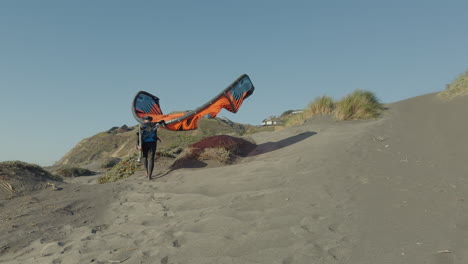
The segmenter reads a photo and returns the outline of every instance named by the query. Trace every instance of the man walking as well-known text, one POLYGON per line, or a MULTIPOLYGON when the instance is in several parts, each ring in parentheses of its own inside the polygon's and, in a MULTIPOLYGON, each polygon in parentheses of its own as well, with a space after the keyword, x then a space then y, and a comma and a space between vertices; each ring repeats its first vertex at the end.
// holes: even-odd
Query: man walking
POLYGON ((152 116, 146 116, 143 118, 144 122, 140 127, 137 132, 137 149, 142 152, 142 161, 144 165, 148 179, 151 180, 152 176, 157 145, 157 140, 160 140, 157 135, 157 129, 160 127, 165 125, 165 121, 163 120, 159 122, 155 123, 152 122, 152 116))

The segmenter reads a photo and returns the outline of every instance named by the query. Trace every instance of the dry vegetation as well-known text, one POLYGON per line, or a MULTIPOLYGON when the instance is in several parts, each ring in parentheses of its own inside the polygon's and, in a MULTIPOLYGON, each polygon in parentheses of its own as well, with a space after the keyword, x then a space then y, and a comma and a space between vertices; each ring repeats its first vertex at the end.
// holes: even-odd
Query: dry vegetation
POLYGON ((170 167, 171 170, 187 166, 196 161, 202 161, 211 160, 216 161, 221 164, 231 164, 237 157, 246 155, 255 147, 254 143, 242 138, 224 135, 220 135, 216 136, 212 136, 204 139, 191 145, 183 151, 170 167))
POLYGON ((439 95, 442 99, 449 100, 454 98, 458 96, 468 95, 468 70, 463 74, 462 74, 455 79, 451 84, 448 84, 445 90, 439 93, 439 95))
POLYGON ((229 164, 234 160, 234 156, 232 152, 227 150, 223 148, 205 148, 199 155, 198 159, 201 160, 214 160, 222 164, 229 164))

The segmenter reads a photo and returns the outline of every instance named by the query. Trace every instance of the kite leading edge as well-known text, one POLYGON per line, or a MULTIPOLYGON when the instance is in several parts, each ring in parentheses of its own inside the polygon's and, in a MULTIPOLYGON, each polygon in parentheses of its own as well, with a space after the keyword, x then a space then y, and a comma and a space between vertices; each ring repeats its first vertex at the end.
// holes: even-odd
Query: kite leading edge
POLYGON ((182 113, 164 115, 161 110, 159 103, 159 98, 145 91, 139 91, 133 100, 131 109, 134 117, 139 123, 143 123, 143 116, 150 116, 153 118, 153 122, 158 122, 164 120, 166 124, 165 128, 176 131, 192 130, 197 128, 198 122, 203 116, 209 115, 214 118, 223 108, 233 113, 237 112, 245 99, 249 97, 254 92, 254 87, 248 75, 243 74, 236 80, 219 94, 202 106, 197 108, 194 110, 182 113))

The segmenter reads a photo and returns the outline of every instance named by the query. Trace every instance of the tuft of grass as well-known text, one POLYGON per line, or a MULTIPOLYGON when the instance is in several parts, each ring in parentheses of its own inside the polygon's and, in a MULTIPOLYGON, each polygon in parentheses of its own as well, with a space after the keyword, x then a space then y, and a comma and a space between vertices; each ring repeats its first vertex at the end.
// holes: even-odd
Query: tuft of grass
POLYGON ((98 183, 102 184, 104 183, 115 182, 122 179, 127 178, 135 173, 136 170, 140 167, 140 163, 137 160, 136 155, 132 155, 132 156, 126 158, 121 161, 113 167, 104 175, 98 179, 98 183))
POLYGON ((375 94, 369 91, 361 90, 355 90, 355 91, 338 102, 336 104, 336 108, 334 112, 336 120, 349 120, 366 119, 370 119, 378 117, 384 108, 383 106, 375 95, 375 94))
POLYGON ((318 97, 312 102, 308 105, 305 112, 307 117, 318 115, 330 114, 334 111, 335 107, 335 103, 331 97, 325 96, 320 96, 322 97, 318 97))
POLYGON ((456 78, 453 82, 447 85, 446 89, 438 94, 441 98, 445 100, 449 100, 454 98, 458 96, 468 95, 468 70, 463 74, 462 74, 456 78))
POLYGON ((96 174, 92 171, 84 168, 74 167, 64 167, 55 171, 56 174, 62 177, 73 177, 86 176, 90 176, 96 174))

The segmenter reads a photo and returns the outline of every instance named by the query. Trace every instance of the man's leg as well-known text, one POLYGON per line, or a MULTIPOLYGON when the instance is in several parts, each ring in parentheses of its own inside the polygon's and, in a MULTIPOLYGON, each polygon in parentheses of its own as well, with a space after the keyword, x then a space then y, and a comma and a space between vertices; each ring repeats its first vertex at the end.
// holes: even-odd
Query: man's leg
POLYGON ((156 151, 156 142, 152 142, 147 145, 149 145, 148 152, 148 170, 147 168, 148 174, 148 178, 151 179, 154 166, 154 162, 156 151))
POLYGON ((144 142, 142 145, 142 162, 144 166, 146 173, 147 177, 148 175, 148 160, 149 148, 148 143, 144 142))

